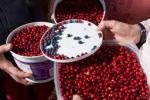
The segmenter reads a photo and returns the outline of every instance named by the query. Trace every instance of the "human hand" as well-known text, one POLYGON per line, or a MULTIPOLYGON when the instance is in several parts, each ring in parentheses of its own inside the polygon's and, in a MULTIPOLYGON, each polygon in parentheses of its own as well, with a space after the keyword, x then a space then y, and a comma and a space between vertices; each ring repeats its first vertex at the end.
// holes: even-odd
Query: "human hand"
POLYGON ((1 45, 0 48, 0 69, 4 70, 4 71, 10 75, 15 81, 22 84, 27 85, 32 84, 25 79, 25 78, 32 77, 32 74, 30 73, 26 73, 22 71, 21 71, 16 67, 9 61, 5 58, 4 53, 5 53, 11 50, 12 48, 12 44, 4 44, 6 45, 1 45))
MULTIPOLYGON (((140 33, 140 27, 136 24, 133 25, 124 23, 122 22, 117 21, 113 20, 107 20, 102 22, 98 25, 98 29, 96 30, 101 31, 109 30, 111 33, 113 33, 113 37, 114 36, 116 40, 121 41, 125 41, 132 42, 136 44, 140 41, 141 34, 140 33)), ((112 35, 112 34, 110 34, 106 33, 106 34, 103 35, 106 36, 112 35)))

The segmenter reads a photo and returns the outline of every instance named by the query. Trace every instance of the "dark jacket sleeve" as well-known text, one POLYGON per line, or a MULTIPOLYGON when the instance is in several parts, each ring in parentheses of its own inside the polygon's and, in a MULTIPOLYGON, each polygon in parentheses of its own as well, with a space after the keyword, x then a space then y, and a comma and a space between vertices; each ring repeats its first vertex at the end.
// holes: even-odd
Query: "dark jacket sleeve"
POLYGON ((11 31, 17 27, 23 24, 27 23, 31 21, 31 15, 27 5, 26 4, 25 0, 0 0, 0 23, 1 21, 0 26, 0 44, 4 44, 8 35, 10 32, 11 31))
MULTIPOLYGON (((8 36, 11 31, 17 27, 26 23, 31 22, 31 18, 32 20, 30 13, 30 12, 27 5, 26 4, 25 0, 0 0, 0 45, 5 44, 7 36, 8 36)), ((6 57, 13 62, 14 62, 11 55, 8 52, 6 56, 6 57)))

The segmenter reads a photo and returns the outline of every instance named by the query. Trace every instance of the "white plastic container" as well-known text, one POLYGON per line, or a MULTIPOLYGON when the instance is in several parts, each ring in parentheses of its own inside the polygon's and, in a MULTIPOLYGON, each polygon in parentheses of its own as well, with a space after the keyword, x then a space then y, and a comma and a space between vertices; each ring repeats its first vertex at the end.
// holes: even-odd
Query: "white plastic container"
MULTIPOLYGON (((10 51, 12 55, 13 56, 16 63, 21 70, 28 73, 32 73, 33 75, 33 77, 31 78, 27 78, 28 81, 35 83, 43 83, 53 80, 53 69, 54 63, 51 61, 47 59, 42 55, 40 56, 33 56, 31 57, 19 55, 15 53, 12 51, 10 51)), ((6 43, 9 43, 12 38, 15 34, 17 32, 26 27, 31 26, 38 26, 45 25, 49 27, 49 28, 53 26, 53 24, 46 22, 31 22, 33 23, 29 23, 21 26, 12 31, 7 38, 6 43)))
MULTIPOLYGON (((137 55, 137 58, 142 67, 144 67, 143 64, 144 66, 143 62, 140 51, 139 50, 135 44, 125 43, 119 42, 114 40, 110 40, 108 41, 104 41, 102 45, 107 46, 113 46, 117 45, 124 46, 128 48, 137 55)), ((60 86, 59 77, 58 78, 59 74, 59 66, 57 63, 54 67, 54 79, 56 92, 58 100, 63 100, 63 97, 60 90, 61 90, 60 86)))
POLYGON ((72 19, 70 20, 66 20, 61 22, 57 24, 52 27, 50 31, 46 32, 41 39, 41 50, 44 56, 48 59, 55 62, 60 63, 67 63, 74 62, 76 61, 81 60, 91 55, 97 51, 100 47, 102 44, 103 39, 103 35, 102 32, 98 32, 96 31, 97 27, 96 25, 90 22, 84 20, 76 19, 72 19), (50 40, 51 44, 49 44, 46 46, 42 43, 47 41, 47 39, 46 37, 50 36, 52 32, 51 30, 58 31, 56 30, 59 30, 54 27, 59 27, 60 24, 64 26, 62 27, 66 27, 64 28, 62 34, 54 33, 57 35, 54 35, 52 40, 50 40), (56 56, 64 55, 68 57, 67 59, 59 59, 53 58, 48 55, 47 54, 48 51, 53 52, 53 49, 57 49, 56 53, 58 53, 58 55, 56 56), (54 38, 58 37, 62 39, 59 39, 57 44, 59 47, 60 48, 53 46, 54 40, 54 38), (77 42, 78 41, 73 39, 77 36, 82 39, 83 43, 84 42, 82 45, 77 42), (66 37, 66 36, 69 32, 72 36, 70 38, 66 37), (87 36, 88 34, 89 39, 86 39, 85 36, 87 36), (84 51, 87 54, 82 55, 84 51), (93 50, 93 46, 95 47, 93 50), (80 21, 82 22, 77 22, 80 21), (77 56, 80 55, 79 57, 77 56), (66 24, 63 24, 64 23, 66 24), (45 49, 42 49, 43 48, 45 49), (72 57, 74 58, 71 58, 72 57))
MULTIPOLYGON (((52 6, 51 9, 53 10, 50 10, 51 18, 52 21, 54 21, 54 23, 57 23, 55 15, 56 8, 58 3, 59 3, 63 0, 52 0, 50 6, 52 6)), ((103 14, 102 21, 104 19, 106 12, 106 5, 104 0, 99 0, 103 8, 104 13, 103 14)), ((91 2, 92 2, 92 1, 91 0, 91 2)))
POLYGON ((142 58, 144 59, 142 59, 144 63, 144 65, 143 69, 146 75, 147 75, 147 79, 149 86, 150 84, 150 34, 149 32, 146 40, 146 43, 144 43, 141 49, 142 54, 142 58))

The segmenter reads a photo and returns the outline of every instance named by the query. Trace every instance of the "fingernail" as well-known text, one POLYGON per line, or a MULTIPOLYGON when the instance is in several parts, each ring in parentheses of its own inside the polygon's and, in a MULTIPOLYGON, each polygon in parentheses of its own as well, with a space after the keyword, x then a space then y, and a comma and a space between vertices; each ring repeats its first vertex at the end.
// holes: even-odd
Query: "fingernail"
POLYGON ((97 28, 97 30, 98 32, 103 31, 99 28, 97 28))
POLYGON ((32 77, 32 73, 26 73, 27 76, 32 77))
POLYGON ((78 95, 73 95, 73 100, 82 100, 82 98, 78 95))
POLYGON ((96 31, 99 31, 99 28, 97 28, 96 31))
POLYGON ((5 45, 8 47, 6 48, 11 48, 13 46, 11 45, 13 44, 9 43, 5 45))

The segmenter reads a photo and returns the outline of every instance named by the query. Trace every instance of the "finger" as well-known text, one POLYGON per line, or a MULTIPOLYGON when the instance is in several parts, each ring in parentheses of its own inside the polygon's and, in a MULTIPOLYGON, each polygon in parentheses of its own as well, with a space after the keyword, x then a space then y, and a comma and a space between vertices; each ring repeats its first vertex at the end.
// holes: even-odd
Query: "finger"
POLYGON ((115 20, 105 20, 107 21, 102 21, 98 26, 97 30, 100 31, 104 30, 105 29, 112 29, 114 26, 116 22, 115 20))
POLYGON ((21 80, 22 84, 27 85, 25 86, 33 85, 33 83, 26 80, 27 79, 23 79, 21 80))
POLYGON ((25 79, 27 78, 22 78, 14 76, 15 75, 10 74, 11 77, 18 83, 20 83, 27 86, 28 85, 32 85, 33 83, 28 81, 28 80, 25 79))
POLYGON ((34 83, 32 82, 28 82, 27 85, 34 85, 34 83))
POLYGON ((84 100, 78 95, 73 95, 73 100, 84 100))
POLYGON ((4 53, 10 51, 12 48, 12 44, 8 43, 8 44, 1 45, 0 48, 0 53, 4 53))
POLYGON ((23 79, 18 79, 18 81, 17 82, 27 86, 32 84, 30 83, 32 82, 27 81, 26 79, 22 78, 23 79))
POLYGON ((31 73, 27 73, 20 70, 15 67, 12 67, 11 69, 11 73, 12 73, 16 76, 22 78, 27 78, 32 77, 32 74, 31 73))
POLYGON ((27 78, 32 77, 32 73, 27 73, 20 70, 14 66, 10 63, 10 66, 8 68, 8 72, 17 77, 23 78, 27 78))
POLYGON ((27 80, 23 79, 18 79, 17 82, 25 85, 28 85, 29 82, 27 80))

